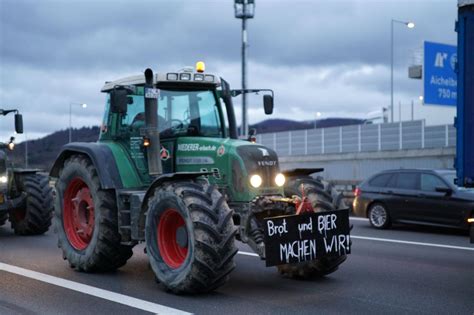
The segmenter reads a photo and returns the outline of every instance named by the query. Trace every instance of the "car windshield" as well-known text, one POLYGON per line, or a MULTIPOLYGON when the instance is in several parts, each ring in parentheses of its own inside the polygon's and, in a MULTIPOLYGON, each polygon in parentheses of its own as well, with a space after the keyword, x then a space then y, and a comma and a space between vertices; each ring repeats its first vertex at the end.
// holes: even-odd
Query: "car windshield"
MULTIPOLYGON (((218 105, 215 93, 211 90, 188 90, 188 91, 168 89, 160 89, 158 100, 158 123, 160 132, 162 137, 185 136, 223 137, 223 132, 218 105)), ((138 89, 137 95, 130 95, 133 99, 133 103, 128 106, 127 114, 122 117, 122 126, 128 126, 134 129, 139 129, 144 127, 145 122, 143 89, 138 89)))

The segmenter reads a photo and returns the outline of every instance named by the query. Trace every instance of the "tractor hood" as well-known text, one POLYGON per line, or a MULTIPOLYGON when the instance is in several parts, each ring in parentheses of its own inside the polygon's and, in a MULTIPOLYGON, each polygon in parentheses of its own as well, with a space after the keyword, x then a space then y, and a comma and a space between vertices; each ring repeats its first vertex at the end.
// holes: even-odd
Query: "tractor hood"
POLYGON ((178 171, 208 171, 214 173, 209 178, 210 182, 226 188, 234 201, 243 201, 248 202, 258 195, 267 194, 277 194, 281 193, 281 188, 277 187, 275 183, 275 178, 279 171, 279 166, 277 154, 273 150, 261 145, 242 140, 231 139, 196 137, 183 137, 178 139, 176 150, 176 167, 178 171), (262 183, 260 187, 256 188, 250 185, 250 177, 253 175, 259 175, 262 179, 262 183))

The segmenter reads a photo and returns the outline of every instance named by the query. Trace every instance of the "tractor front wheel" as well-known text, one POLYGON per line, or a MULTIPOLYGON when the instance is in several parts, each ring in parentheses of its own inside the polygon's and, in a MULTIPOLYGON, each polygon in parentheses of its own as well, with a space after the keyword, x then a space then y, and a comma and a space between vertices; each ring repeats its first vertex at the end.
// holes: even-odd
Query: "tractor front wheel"
POLYGON ((53 209, 53 199, 52 190, 49 186, 48 177, 40 174, 29 174, 24 176, 19 184, 19 189, 27 194, 25 202, 21 207, 11 210, 9 214, 9 218, 12 227, 15 233, 21 235, 35 235, 45 233, 50 228, 53 209))
POLYGON ((149 201, 146 222, 146 246, 151 266, 157 279, 161 283, 169 290, 176 294, 208 292, 221 286, 228 280, 230 272, 234 269, 233 257, 238 252, 234 242, 236 230, 233 224, 231 211, 223 197, 216 188, 203 181, 176 181, 164 184, 156 189, 149 201))
MULTIPOLYGON (((302 186, 307 197, 311 202, 315 212, 321 212, 335 210, 345 208, 345 204, 341 193, 337 192, 333 185, 319 178, 314 179, 308 176, 307 177, 291 178, 285 186, 285 195, 288 197, 295 195, 302 197, 302 186)), ((346 254, 339 257, 325 257, 314 261, 295 264, 290 264, 277 266, 279 273, 284 276, 289 278, 304 279, 315 277, 319 277, 327 275, 337 270, 339 266, 346 260, 346 254)))
POLYGON ((79 271, 107 271, 116 269, 124 265, 133 254, 130 246, 121 245, 121 239, 118 227, 118 212, 116 204, 115 195, 113 191, 101 189, 97 171, 88 158, 80 155, 73 155, 65 162, 56 185, 57 197, 55 201, 55 225, 58 237, 58 245, 62 250, 64 259, 67 259, 71 267, 79 271))

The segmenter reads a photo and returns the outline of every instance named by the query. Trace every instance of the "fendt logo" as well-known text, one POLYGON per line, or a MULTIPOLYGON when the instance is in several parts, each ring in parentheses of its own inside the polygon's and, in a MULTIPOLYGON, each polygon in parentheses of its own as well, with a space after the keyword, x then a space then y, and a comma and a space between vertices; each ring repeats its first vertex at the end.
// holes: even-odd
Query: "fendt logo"
POLYGON ((262 156, 264 157, 267 156, 271 156, 270 155, 267 149, 263 148, 257 148, 262 152, 262 156))

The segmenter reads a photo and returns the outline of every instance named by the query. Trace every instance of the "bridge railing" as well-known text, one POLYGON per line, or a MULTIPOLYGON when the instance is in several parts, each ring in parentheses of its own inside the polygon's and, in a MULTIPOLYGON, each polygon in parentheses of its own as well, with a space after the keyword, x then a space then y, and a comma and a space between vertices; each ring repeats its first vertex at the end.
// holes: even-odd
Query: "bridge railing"
POLYGON ((360 152, 414 149, 449 147, 455 146, 456 140, 456 131, 453 125, 426 126, 423 120, 392 123, 361 125, 300 130, 261 134, 257 135, 257 142, 273 149, 281 156, 360 152))

